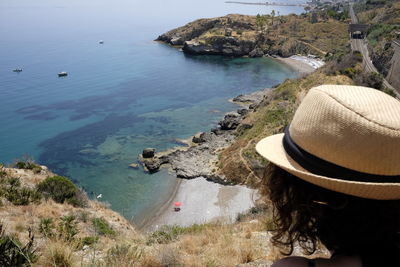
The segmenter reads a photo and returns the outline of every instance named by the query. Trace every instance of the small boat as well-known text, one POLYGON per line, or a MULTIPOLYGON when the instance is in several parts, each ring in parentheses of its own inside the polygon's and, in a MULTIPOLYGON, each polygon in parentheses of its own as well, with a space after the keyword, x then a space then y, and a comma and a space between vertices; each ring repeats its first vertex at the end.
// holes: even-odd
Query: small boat
POLYGON ((22 72, 22 69, 21 68, 17 68, 12 71, 14 72, 19 72, 17 73, 22 72))
POLYGON ((58 77, 63 77, 68 76, 68 73, 66 72, 60 72, 59 74, 58 72, 58 77))
POLYGON ((104 44, 104 42, 105 41, 101 40, 100 39, 99 44, 104 44))

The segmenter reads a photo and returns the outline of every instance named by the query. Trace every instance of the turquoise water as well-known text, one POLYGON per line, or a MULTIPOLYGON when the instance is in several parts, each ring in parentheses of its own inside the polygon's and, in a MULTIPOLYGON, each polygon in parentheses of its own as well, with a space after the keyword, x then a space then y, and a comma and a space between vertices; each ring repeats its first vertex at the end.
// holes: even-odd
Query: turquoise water
MULTIPOLYGON (((101 193, 111 207, 138 222, 142 215, 164 201, 171 191, 176 179, 165 170, 152 175, 128 168, 144 147, 154 147, 159 151, 176 145, 176 138, 186 138, 194 133, 211 129, 225 112, 236 109, 227 99, 242 93, 246 93, 274 85, 297 75, 286 66, 268 59, 225 58, 216 56, 188 56, 169 46, 152 41, 160 34, 197 18, 219 16, 229 13, 240 13, 253 14, 270 12, 267 7, 255 6, 228 5, 218 1, 158 0, 150 2, 128 1, 122 0, 114 1, 2 0, 0 8, 0 162, 10 163, 24 155, 29 155, 41 164, 47 165, 56 173, 70 177, 87 191, 91 197, 101 193), (59 71, 67 71, 69 76, 61 79, 56 76, 59 71), (22 73, 15 73, 10 70, 20 67, 24 69, 22 73), (98 40, 104 40, 104 45, 99 45, 98 40)), ((282 14, 302 11, 298 7, 276 8, 282 14)))

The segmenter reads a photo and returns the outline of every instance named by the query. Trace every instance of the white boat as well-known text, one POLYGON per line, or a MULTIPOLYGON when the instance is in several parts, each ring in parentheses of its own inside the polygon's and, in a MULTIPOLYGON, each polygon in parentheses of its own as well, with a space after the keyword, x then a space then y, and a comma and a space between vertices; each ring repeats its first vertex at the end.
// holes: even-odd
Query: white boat
POLYGON ((59 74, 58 72, 58 77, 63 77, 68 76, 68 73, 66 72, 60 72, 59 74))
POLYGON ((99 44, 104 44, 104 42, 105 41, 101 40, 100 39, 99 44))
POLYGON ((21 68, 17 68, 12 71, 14 72, 22 72, 22 69, 21 68))

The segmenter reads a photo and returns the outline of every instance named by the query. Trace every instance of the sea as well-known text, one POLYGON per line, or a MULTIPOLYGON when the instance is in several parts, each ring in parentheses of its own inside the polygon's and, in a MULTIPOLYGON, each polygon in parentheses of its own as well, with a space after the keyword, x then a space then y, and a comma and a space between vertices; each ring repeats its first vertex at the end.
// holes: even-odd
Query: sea
POLYGON ((271 13, 272 8, 281 15, 304 12, 302 7, 282 7, 230 4, 217 0, 154 0, 150 1, 126 0, 0 0, 0 162, 10 165, 20 159, 32 158, 39 164, 48 166, 53 172, 70 178, 86 191, 91 198, 101 195, 98 199, 139 225, 143 218, 168 199, 178 180, 166 168, 155 174, 146 173, 143 168, 135 169, 128 167, 132 163, 137 163, 137 157, 145 147, 153 147, 159 152, 182 144, 178 141, 201 131, 207 131, 216 126, 225 113, 239 108, 227 100, 235 96, 270 87, 298 75, 294 70, 283 64, 267 58, 231 58, 219 56, 198 56, 188 55, 168 45, 153 41, 160 34, 199 18, 209 18, 234 13, 254 15, 271 13), (68 72, 68 76, 59 78, 57 74, 62 71, 68 72), (20 73, 12 72, 17 68, 23 69, 20 73))

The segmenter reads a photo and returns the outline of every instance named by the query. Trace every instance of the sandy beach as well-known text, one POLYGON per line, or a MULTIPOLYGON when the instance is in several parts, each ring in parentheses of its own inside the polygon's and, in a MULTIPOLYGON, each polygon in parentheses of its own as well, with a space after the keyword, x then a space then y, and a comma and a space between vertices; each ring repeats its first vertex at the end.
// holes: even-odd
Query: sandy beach
MULTIPOLYGON (((156 161, 164 157, 168 157, 168 162, 179 178, 174 192, 166 203, 153 212, 149 219, 139 227, 145 231, 154 231, 165 225, 170 225, 189 226, 193 224, 198 224, 214 222, 230 223, 235 221, 239 213, 245 212, 255 205, 258 195, 257 191, 241 185, 224 185, 224 180, 220 177, 216 177, 213 171, 215 162, 217 162, 217 150, 227 146, 232 142, 234 137, 231 131, 223 131, 223 133, 215 134, 209 133, 207 140, 200 144, 193 144, 190 139, 186 140, 190 145, 182 149, 175 149, 168 151, 157 153, 156 161), (174 211, 174 202, 182 202, 181 211, 174 211)), ((294 56, 287 58, 275 58, 288 65, 301 74, 305 75, 314 71, 325 63, 321 60, 303 56, 294 56)), ((270 89, 269 88, 246 95, 242 95, 230 100, 245 109, 249 109, 250 105, 258 103, 270 89)))
POLYGON ((156 230, 163 225, 173 225, 188 226, 194 224, 198 224, 212 222, 230 223, 235 221, 238 214, 246 211, 254 206, 254 201, 257 197, 257 192, 244 186, 239 185, 231 186, 223 185, 208 181, 202 177, 181 181, 178 191, 162 209, 159 215, 154 217, 152 221, 148 222, 144 229, 146 231, 152 231, 156 230), (174 211, 174 202, 178 201, 182 203, 181 210, 178 212, 174 211))
POLYGON ((298 72, 303 75, 308 74, 315 71, 318 67, 320 67, 324 64, 321 60, 309 58, 304 56, 294 56, 286 58, 279 57, 275 58, 275 59, 288 65, 298 72))

